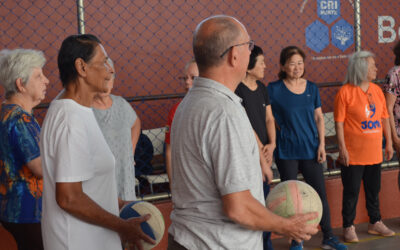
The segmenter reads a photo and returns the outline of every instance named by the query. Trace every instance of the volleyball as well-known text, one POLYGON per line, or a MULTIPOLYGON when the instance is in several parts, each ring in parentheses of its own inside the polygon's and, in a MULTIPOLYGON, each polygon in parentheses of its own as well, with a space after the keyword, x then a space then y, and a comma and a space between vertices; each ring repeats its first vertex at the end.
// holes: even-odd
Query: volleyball
POLYGON ((287 218, 300 213, 318 212, 318 216, 316 219, 308 221, 309 224, 319 224, 322 216, 322 203, 320 198, 318 194, 311 186, 304 182, 295 180, 288 180, 280 183, 274 187, 268 195, 266 202, 266 207, 276 214, 283 217, 287 218))
POLYGON ((142 216, 147 214, 151 215, 150 219, 146 221, 141 223, 141 227, 142 231, 152 238, 157 243, 154 245, 142 241, 143 247, 146 250, 151 249, 157 245, 161 240, 164 234, 165 228, 165 224, 164 219, 161 213, 157 207, 152 204, 148 202, 142 201, 133 201, 122 208, 120 212, 120 217, 124 219, 128 219, 142 216))

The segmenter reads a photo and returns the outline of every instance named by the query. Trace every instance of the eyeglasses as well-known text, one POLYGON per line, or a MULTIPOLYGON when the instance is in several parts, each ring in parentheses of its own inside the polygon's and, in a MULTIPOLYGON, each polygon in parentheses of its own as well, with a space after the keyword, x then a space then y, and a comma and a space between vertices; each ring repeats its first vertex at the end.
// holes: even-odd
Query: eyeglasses
POLYGON ((234 45, 231 46, 223 52, 220 56, 221 58, 230 51, 233 47, 240 46, 248 44, 250 52, 251 51, 252 51, 254 47, 254 42, 255 41, 251 40, 247 42, 234 45))
POLYGON ((188 76, 190 77, 186 76, 181 76, 177 78, 180 80, 186 82, 189 78, 193 81, 195 77, 196 76, 188 76))

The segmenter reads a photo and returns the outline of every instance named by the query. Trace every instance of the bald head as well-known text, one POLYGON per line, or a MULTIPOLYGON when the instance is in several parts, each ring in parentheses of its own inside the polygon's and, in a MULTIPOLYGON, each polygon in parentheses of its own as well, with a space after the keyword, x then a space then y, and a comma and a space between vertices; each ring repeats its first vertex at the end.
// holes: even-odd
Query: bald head
POLYGON ((221 54, 227 49, 234 44, 245 29, 243 25, 236 19, 229 16, 220 15, 218 16, 213 16, 206 19, 199 23, 194 33, 193 44, 194 55, 200 71, 206 70, 211 67, 220 65, 224 60, 227 55, 225 54, 221 59, 221 54))

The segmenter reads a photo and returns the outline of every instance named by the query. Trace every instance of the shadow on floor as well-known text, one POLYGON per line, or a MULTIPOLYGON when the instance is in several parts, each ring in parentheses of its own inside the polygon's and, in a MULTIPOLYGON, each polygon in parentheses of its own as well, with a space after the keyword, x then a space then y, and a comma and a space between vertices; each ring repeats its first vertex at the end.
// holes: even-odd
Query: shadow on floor
MULTIPOLYGON (((383 237, 371 235, 367 233, 368 223, 359 224, 355 226, 357 234, 359 238, 360 242, 351 244, 347 243, 346 244, 349 250, 400 250, 400 218, 395 218, 393 219, 383 220, 385 224, 391 229, 396 232, 396 235, 392 237, 383 237)), ((313 236, 311 240, 304 243, 304 250, 315 250, 320 249, 321 244, 322 240, 322 234, 320 231, 317 235, 313 236)), ((274 250, 289 250, 289 245, 288 240, 285 238, 281 238, 272 240, 274 250)), ((338 228, 333 230, 335 235, 338 236, 339 240, 343 242, 342 232, 342 228, 338 228)))

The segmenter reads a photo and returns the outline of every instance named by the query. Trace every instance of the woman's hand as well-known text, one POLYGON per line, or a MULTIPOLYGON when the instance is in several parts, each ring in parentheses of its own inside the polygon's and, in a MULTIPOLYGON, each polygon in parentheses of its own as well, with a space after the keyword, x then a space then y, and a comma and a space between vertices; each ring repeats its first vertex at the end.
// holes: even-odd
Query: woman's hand
POLYGON ((273 173, 271 168, 272 162, 272 160, 268 162, 263 155, 264 154, 260 154, 260 163, 262 172, 263 182, 268 181, 268 184, 271 184, 273 177, 273 173))
POLYGON ((347 167, 349 166, 349 157, 348 152, 346 148, 340 148, 339 151, 339 157, 338 159, 341 164, 347 167))
POLYGON ((121 200, 123 199, 118 198, 118 205, 120 210, 122 210, 123 207, 128 204, 134 201, 121 200))
POLYGON ((263 176, 263 181, 267 181, 269 185, 270 183, 271 185, 273 178, 273 173, 271 167, 271 165, 267 166, 263 166, 262 168, 263 176), (267 180, 264 179, 266 178, 267 180))
POLYGON ((264 145, 262 149, 263 153, 264 156, 267 162, 272 164, 273 158, 273 153, 275 149, 275 145, 273 144, 268 144, 264 145))
POLYGON ((317 157, 318 162, 321 163, 325 162, 326 160, 326 156, 325 145, 320 144, 318 148, 317 157))
POLYGON ((392 159, 394 151, 393 149, 393 145, 389 143, 386 143, 385 150, 385 157, 386 161, 390 161, 392 159))
POLYGON ((393 146, 397 153, 399 154, 400 152, 400 138, 396 136, 395 138, 393 135, 393 146))

